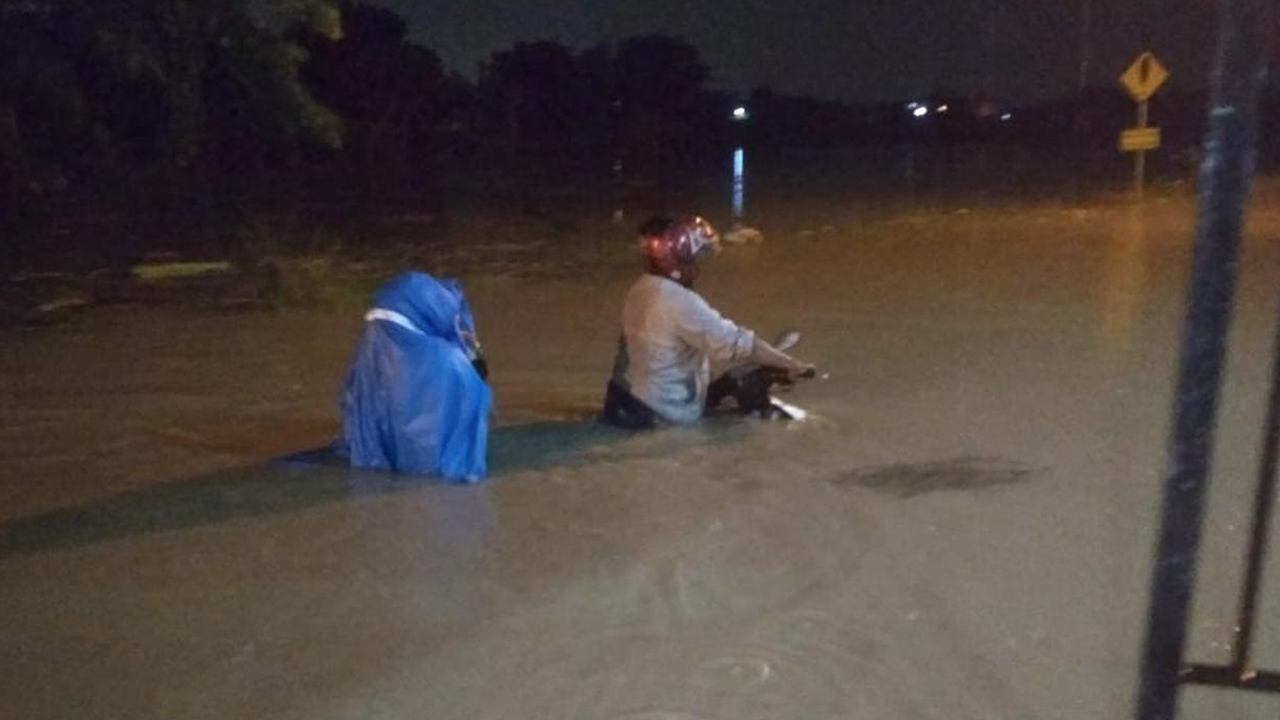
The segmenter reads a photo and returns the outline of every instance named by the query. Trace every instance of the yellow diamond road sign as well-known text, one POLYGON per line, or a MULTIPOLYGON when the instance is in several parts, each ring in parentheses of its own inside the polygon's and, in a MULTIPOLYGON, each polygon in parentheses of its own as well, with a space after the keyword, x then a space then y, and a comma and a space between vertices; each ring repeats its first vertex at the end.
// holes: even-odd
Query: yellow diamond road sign
POLYGON ((1169 75, 1168 71, 1151 52, 1143 52, 1120 77, 1120 82, 1135 101, 1140 102, 1147 101, 1165 81, 1169 75))

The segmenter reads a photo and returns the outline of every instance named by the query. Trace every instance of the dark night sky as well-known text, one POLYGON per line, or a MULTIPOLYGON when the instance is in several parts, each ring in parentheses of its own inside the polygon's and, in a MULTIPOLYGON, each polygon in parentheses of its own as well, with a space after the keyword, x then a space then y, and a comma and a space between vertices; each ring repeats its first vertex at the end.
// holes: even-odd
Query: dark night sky
POLYGON ((1111 82, 1140 50, 1150 48, 1170 67, 1174 84, 1190 88, 1206 84, 1214 41, 1218 3, 1210 0, 806 0, 409 0, 369 0, 394 9, 409 21, 412 38, 438 51, 448 67, 473 77, 478 61, 518 40, 554 39, 579 49, 604 41, 648 32, 681 35, 694 42, 713 71, 713 85, 738 92, 763 84, 778 90, 841 99, 902 99, 942 86, 963 91, 983 86, 1012 99, 1058 95, 1074 88, 1080 69, 1082 4, 1091 4, 1091 84, 1111 82))

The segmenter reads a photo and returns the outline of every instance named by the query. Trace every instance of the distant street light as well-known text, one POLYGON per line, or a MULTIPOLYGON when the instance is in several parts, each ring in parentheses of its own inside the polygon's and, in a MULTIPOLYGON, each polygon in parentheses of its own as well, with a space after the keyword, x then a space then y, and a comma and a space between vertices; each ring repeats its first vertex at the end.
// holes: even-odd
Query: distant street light
POLYGON ((743 106, 736 106, 732 112, 732 116, 735 121, 741 122, 747 120, 749 117, 749 111, 743 106))
POLYGON ((916 118, 923 117, 927 115, 929 111, 927 107, 923 106, 918 106, 911 112, 916 118))

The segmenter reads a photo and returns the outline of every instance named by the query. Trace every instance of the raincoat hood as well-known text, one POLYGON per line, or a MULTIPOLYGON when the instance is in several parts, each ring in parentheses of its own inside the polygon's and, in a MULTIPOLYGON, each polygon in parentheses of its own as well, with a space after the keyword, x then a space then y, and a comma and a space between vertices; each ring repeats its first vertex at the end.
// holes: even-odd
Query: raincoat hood
POLYGON ((395 277, 380 289, 374 297, 374 308, 394 312, 402 316, 415 328, 425 334, 454 343, 466 350, 473 344, 476 334, 474 316, 457 280, 435 278, 422 272, 406 272, 395 277))

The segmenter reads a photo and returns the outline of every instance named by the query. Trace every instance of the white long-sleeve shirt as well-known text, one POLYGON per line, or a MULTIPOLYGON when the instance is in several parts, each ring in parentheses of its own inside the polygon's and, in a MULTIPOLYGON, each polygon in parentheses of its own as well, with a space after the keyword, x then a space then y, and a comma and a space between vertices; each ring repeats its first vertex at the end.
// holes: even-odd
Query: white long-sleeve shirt
POLYGON ((693 423, 703 415, 710 378, 710 363, 729 365, 747 361, 752 354, 755 340, 753 332, 726 319, 695 292, 668 278, 647 274, 636 281, 625 298, 622 317, 625 346, 614 371, 621 373, 630 392, 666 420, 676 423, 693 423))

